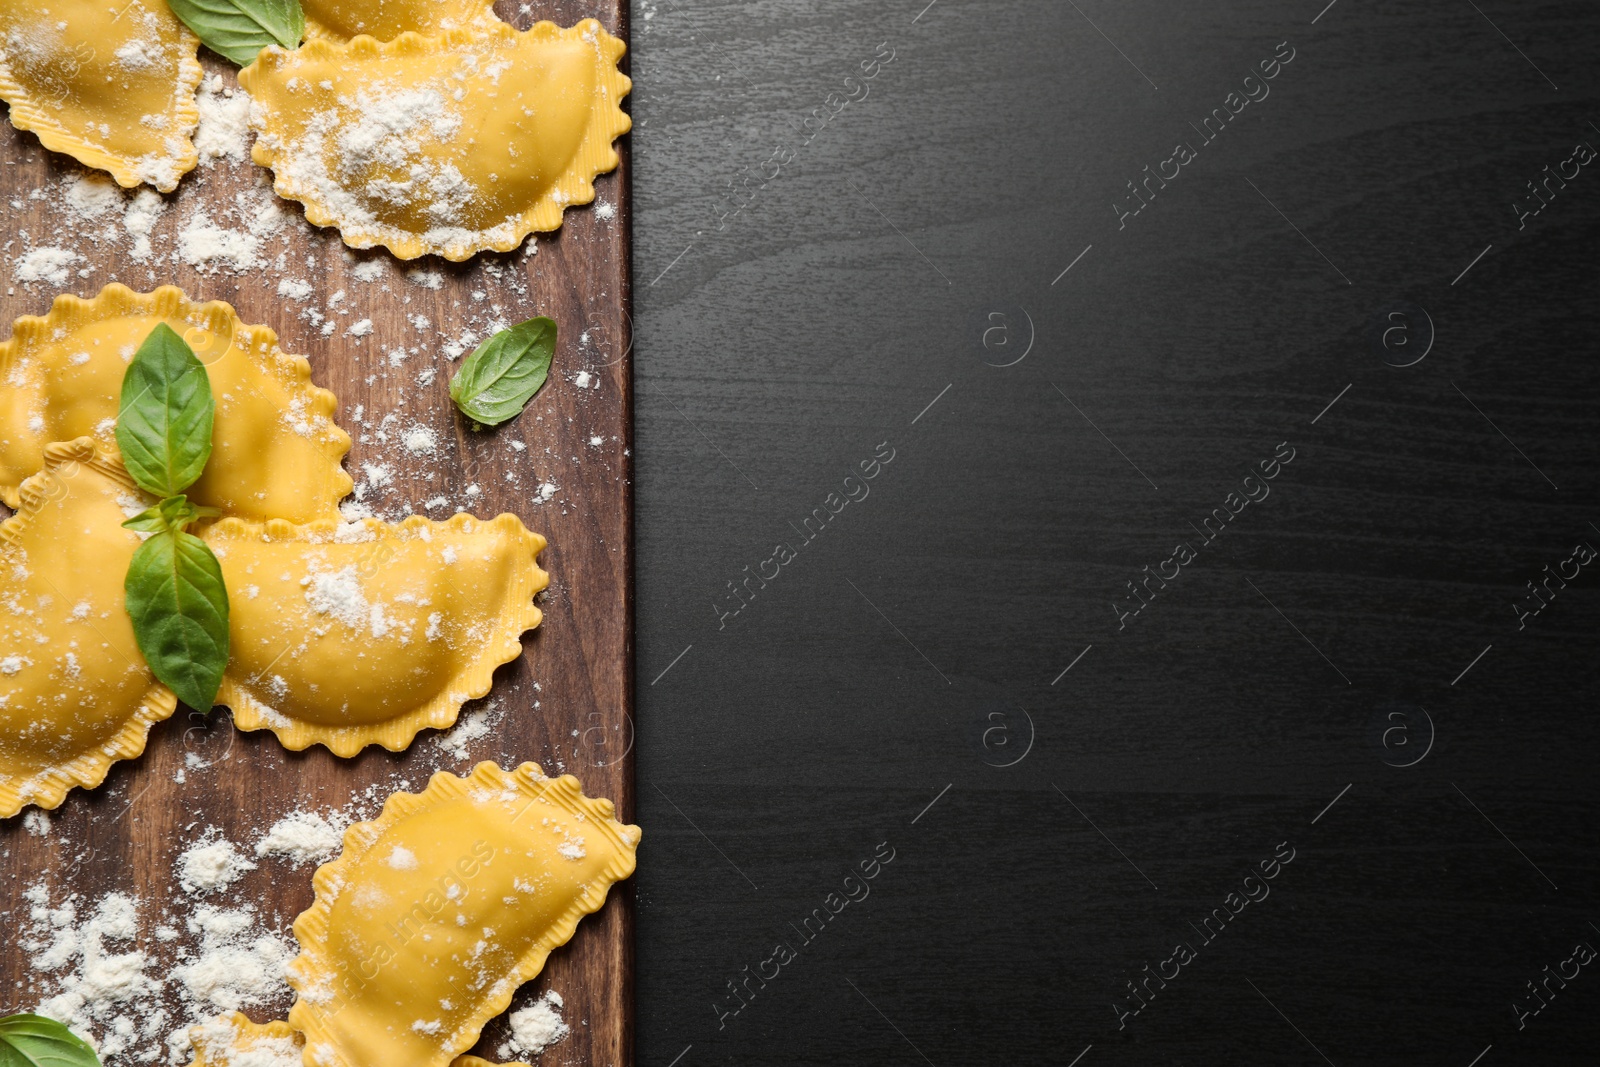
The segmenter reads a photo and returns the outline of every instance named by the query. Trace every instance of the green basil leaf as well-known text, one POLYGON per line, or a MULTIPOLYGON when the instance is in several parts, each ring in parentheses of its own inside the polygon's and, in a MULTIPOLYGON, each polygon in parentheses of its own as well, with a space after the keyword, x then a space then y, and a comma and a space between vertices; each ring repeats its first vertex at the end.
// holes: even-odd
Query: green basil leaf
POLYGON ((0 1067, 100 1067, 100 1061, 91 1047, 60 1022, 39 1015, 21 1014, 0 1018, 0 1067))
POLYGON ((198 507, 189 502, 185 496, 179 495, 164 499, 154 506, 123 522, 122 526, 139 532, 152 533, 173 532, 181 530, 208 512, 215 514, 217 509, 198 507))
POLYGON ((305 22, 299 0, 168 0, 168 5, 175 15, 196 34, 207 47, 242 67, 253 63, 262 48, 275 44, 287 49, 297 48, 304 34, 305 22))
POLYGON ((153 507, 123 522, 122 526, 137 532, 152 534, 170 532, 173 528, 164 514, 160 511, 159 507, 153 507))
POLYGON ((544 384, 554 355, 557 333, 556 323, 548 317, 538 317, 501 331, 480 345, 465 361, 450 383, 450 395, 462 412, 479 423, 490 426, 497 425, 517 416, 544 384))
POLYGON ((178 334, 164 323, 157 325, 137 351, 124 376, 116 434, 124 465, 140 487, 159 498, 179 495, 199 478, 211 453, 214 405, 208 374, 204 366, 178 334))
POLYGON ((191 708, 204 712, 212 708, 229 656, 228 598, 219 562, 208 546, 196 536, 178 531, 166 531, 150 536, 135 552, 125 580, 126 604, 140 649, 155 676, 191 708))

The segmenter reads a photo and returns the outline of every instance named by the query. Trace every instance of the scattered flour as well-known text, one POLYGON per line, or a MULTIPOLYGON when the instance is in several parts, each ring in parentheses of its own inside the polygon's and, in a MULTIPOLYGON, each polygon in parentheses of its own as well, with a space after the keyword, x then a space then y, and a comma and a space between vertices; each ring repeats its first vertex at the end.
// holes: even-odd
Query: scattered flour
POLYGON ((124 199, 118 186, 109 179, 85 173, 75 176, 67 185, 65 191, 65 202, 83 219, 95 219, 120 206, 124 199))
POLYGON ((153 185, 157 188, 169 192, 176 188, 180 177, 177 155, 184 150, 185 142, 176 136, 169 136, 165 144, 170 155, 164 157, 153 154, 147 155, 140 160, 136 173, 140 181, 153 185))
POLYGON ((227 267, 240 274, 260 267, 260 238, 247 230, 229 230, 216 225, 205 211, 201 210, 191 217, 183 230, 179 234, 179 252, 185 262, 203 271, 213 271, 219 267, 227 267))
POLYGON ((233 214, 245 224, 250 233, 257 238, 267 238, 281 231, 289 220, 281 202, 263 185, 254 190, 235 193, 233 214))
POLYGON ((433 455, 437 451, 438 441, 437 433, 425 425, 418 424, 407 430, 402 439, 402 443, 407 450, 414 455, 433 455))
POLYGON ((503 717, 504 709, 497 697, 481 707, 463 711, 455 727, 433 739, 436 746, 459 760, 467 760, 471 755, 470 744, 490 735, 503 717))
MULTIPOLYGON (((375 517, 375 513, 371 507, 356 500, 346 499, 338 505, 342 518, 348 522, 358 521, 362 519, 375 517)), ((361 487, 357 486, 358 494, 361 487)))
POLYGON ((41 882, 26 891, 30 920, 22 944, 33 953, 32 968, 46 973, 71 969, 57 982, 57 992, 38 1005, 37 1013, 60 1021, 97 1046, 102 1060, 159 1038, 168 1023, 166 1011, 149 1009, 159 984, 145 972, 147 956, 130 944, 137 933, 138 900, 124 893, 110 893, 101 898, 86 920, 78 921, 79 899, 71 896, 59 907, 50 908, 47 890, 41 882))
POLYGON ((306 599, 312 611, 322 615, 328 615, 353 628, 361 628, 367 625, 371 617, 369 605, 363 591, 359 573, 354 565, 349 565, 338 571, 325 571, 311 574, 301 581, 306 588, 306 599))
POLYGON ((134 245, 130 253, 135 260, 142 261, 149 259, 153 252, 151 234, 158 219, 167 207, 167 203, 160 195, 149 189, 140 189, 124 212, 123 227, 128 234, 134 238, 134 245))
POLYGON ((410 850, 402 846, 396 845, 385 860, 386 864, 393 869, 402 871, 419 869, 419 862, 415 854, 410 850))
POLYGON ((302 1067, 303 1043, 292 1036, 272 1036, 258 1032, 252 1033, 244 1047, 238 1047, 241 1035, 229 1019, 219 1018, 203 1024, 191 1034, 191 1042, 204 1057, 208 1067, 302 1067))
POLYGON ((255 846, 256 857, 283 856, 296 866, 311 862, 323 862, 332 858, 339 850, 342 842, 343 825, 325 816, 312 812, 301 811, 292 813, 275 823, 255 846))
POLYGON ((247 158, 247 141, 251 99, 243 90, 225 87, 221 75, 212 75, 203 82, 197 97, 201 123, 193 139, 202 160, 229 158, 242 162, 247 158))
POLYGON ((14 276, 17 281, 27 284, 45 282, 58 287, 66 285, 72 265, 84 258, 79 254, 66 249, 50 246, 41 246, 32 249, 16 260, 14 266, 14 276))
POLYGON ((516 1055, 538 1055, 567 1036, 571 1031, 559 1013, 564 1004, 562 998, 551 989, 542 998, 531 1005, 509 1015, 511 1038, 498 1052, 503 1059, 509 1059, 516 1055))
POLYGON ((363 463, 362 469, 368 484, 375 488, 382 488, 392 484, 394 477, 394 470, 387 465, 381 464, 363 463))
POLYGON ((231 842, 220 838, 210 837, 189 848, 179 856, 177 868, 180 884, 185 891, 192 893, 209 893, 226 887, 234 882, 246 872, 255 868, 255 864, 246 859, 231 842))
POLYGON ((179 983, 189 1002, 206 1015, 263 1003, 277 994, 284 983, 284 969, 296 952, 280 938, 256 931, 254 910, 248 907, 233 910, 201 904, 185 923, 190 934, 199 935, 199 950, 172 970, 172 978, 179 983))
POLYGON ((114 52, 114 57, 120 66, 131 72, 142 72, 156 69, 164 60, 162 48, 158 39, 136 38, 125 43, 114 52))
POLYGON ((140 925, 140 913, 152 910, 149 905, 128 893, 110 892, 91 902, 73 894, 54 907, 43 882, 26 890, 27 918, 20 939, 35 972, 47 981, 51 991, 37 1004, 38 1013, 62 1021, 95 1047, 106 1067, 163 1062, 174 1065, 188 1062, 188 1028, 222 1012, 263 1005, 283 1011, 290 998, 283 970, 294 954, 291 944, 258 928, 253 910, 198 906, 185 924, 192 939, 186 945, 169 915, 153 929, 153 945, 140 925), (182 1006, 175 1017, 168 1005, 182 1006))

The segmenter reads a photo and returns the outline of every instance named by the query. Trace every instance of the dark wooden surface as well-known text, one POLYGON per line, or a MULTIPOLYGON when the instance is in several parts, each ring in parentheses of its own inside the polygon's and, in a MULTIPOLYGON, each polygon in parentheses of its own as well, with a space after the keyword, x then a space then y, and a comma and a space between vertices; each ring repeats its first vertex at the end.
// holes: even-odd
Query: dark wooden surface
POLYGON ((1600 983, 1590 965, 1520 1030, 1510 1004, 1583 939, 1599 948, 1600 866, 1595 854, 1599 577, 1589 568, 1521 631, 1511 604, 1596 528, 1599 173, 1589 166, 1521 231, 1511 205, 1582 139, 1600 148, 1595 66, 1600 10, 1575 2, 1262 3, 799 0, 768 4, 641 0, 635 14, 641 726, 640 1063, 655 1067, 725 1064, 1455 1065, 1594 1062, 1600 983), (1193 565, 1120 633, 1111 605, 1285 439, 1297 457, 1193 565), (1125 230, 1110 205, 1286 39, 1297 57, 1125 230), (1147 962, 1153 969, 1284 840, 1295 860, 1122 1031, 1111 1008, 1147 962), (728 595, 884 440, 898 457, 725 626, 728 595), (1394 369, 1368 344, 1368 323, 1401 299, 1426 309, 1438 336, 1422 363, 1394 369), (884 840, 897 858, 807 945, 795 929, 884 840), (813 137, 800 127, 881 43, 897 57, 813 137), (799 952, 740 1012, 727 984, 756 971, 781 939, 799 952), (1434 744, 1422 760, 1426 719, 1381 742, 1396 704, 1431 714, 1434 744))
MULTIPOLYGON (((541 628, 526 636, 524 657, 497 672, 491 697, 467 708, 494 706, 493 727, 457 758, 426 732, 403 754, 370 749, 353 760, 338 760, 321 749, 287 754, 271 734, 234 732, 226 714, 180 714, 155 729, 143 758, 115 766, 102 789, 70 794, 45 838, 24 833, 20 817, 0 825, 0 990, 0 1012, 31 1009, 49 988, 20 941, 26 888, 43 883, 54 903, 78 893, 80 909, 111 889, 137 893, 145 905, 143 949, 166 961, 173 950, 148 936, 159 913, 180 921, 195 904, 179 892, 172 862, 208 826, 248 849, 264 829, 289 811, 348 807, 370 818, 394 788, 420 789, 438 769, 464 773, 481 759, 540 762, 548 773, 573 772, 590 795, 613 798, 624 821, 633 820, 632 744, 631 427, 629 201, 625 137, 622 169, 597 180, 598 198, 617 209, 609 220, 587 207, 570 210, 559 233, 539 235, 537 255, 487 255, 458 266, 431 259, 399 265, 383 251, 348 254, 334 232, 313 230, 290 202, 285 229, 265 242, 266 267, 241 275, 160 263, 152 269, 125 258, 130 241, 72 244, 94 271, 63 290, 89 296, 114 279, 142 291, 159 284, 179 284, 192 298, 230 301, 245 322, 271 325, 285 350, 309 357, 315 382, 338 394, 340 422, 357 440, 346 464, 359 484, 367 462, 391 466, 392 483, 371 488, 366 501, 381 517, 397 516, 439 495, 469 508, 482 516, 511 511, 550 540, 540 562, 552 574, 541 628), (550 382, 522 417, 492 433, 473 434, 448 399, 450 330, 484 319, 471 293, 483 290, 511 322, 542 313, 558 320, 560 342, 550 382), (309 279, 318 289, 312 307, 344 288, 351 311, 327 337, 276 291, 281 278, 309 279), (435 429, 438 454, 419 457, 378 438, 388 412, 435 429), (404 270, 419 266, 445 275, 437 291, 407 283, 404 270), (389 264, 377 283, 353 279, 352 269, 376 258, 389 264), (382 356, 395 345, 422 345, 423 353, 393 367, 382 356), (367 316, 375 327, 364 341, 347 335, 347 326, 367 316), (547 503, 533 497, 546 480, 560 487, 547 503), (432 331, 413 329, 406 316, 428 315, 432 331), (585 370, 592 386, 581 390, 571 380, 585 370), (280 250, 288 253, 287 270, 270 263, 280 250), (424 386, 417 375, 430 366, 437 376, 424 386), (512 437, 527 443, 525 453, 507 447, 512 437)), ((632 1062, 632 885, 623 884, 513 1004, 513 1011, 547 989, 560 991, 573 1033, 540 1062, 626 1065, 632 1062)), ((65 244, 96 227, 74 220, 61 201, 61 183, 83 169, 6 125, 0 127, 0 196, 8 263, 31 245, 65 244)), ((155 230, 158 257, 174 248, 176 231, 199 208, 223 224, 234 195, 259 179, 254 164, 217 163, 185 178, 155 230)), ((284 934, 312 898, 311 871, 267 858, 227 892, 225 904, 251 903, 269 928, 284 934)), ((611 0, 561 0, 526 10, 505 4, 500 14, 521 27, 543 17, 566 25, 591 16, 627 40, 627 11, 611 0)), ((46 312, 57 290, 48 284, 19 285, 7 268, 9 291, 0 296, 0 321, 46 312)), ((259 1021, 284 1015, 287 999, 245 1009, 259 1021)), ((492 1058, 505 1032, 497 1020, 479 1048, 492 1058)), ((208 72, 232 70, 207 55, 208 72)))

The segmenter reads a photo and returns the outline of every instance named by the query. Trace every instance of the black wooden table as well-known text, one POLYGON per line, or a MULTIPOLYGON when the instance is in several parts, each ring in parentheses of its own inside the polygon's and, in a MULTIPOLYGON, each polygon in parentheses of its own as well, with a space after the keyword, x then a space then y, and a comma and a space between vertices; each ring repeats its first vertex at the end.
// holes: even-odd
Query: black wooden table
POLYGON ((1573 2, 1226 3, 811 0, 768 4, 637 0, 634 12, 639 609, 639 1063, 822 1064, 1593 1064, 1600 1031, 1600 872, 1595 842, 1600 543, 1596 238, 1600 236, 1599 7, 1573 2))

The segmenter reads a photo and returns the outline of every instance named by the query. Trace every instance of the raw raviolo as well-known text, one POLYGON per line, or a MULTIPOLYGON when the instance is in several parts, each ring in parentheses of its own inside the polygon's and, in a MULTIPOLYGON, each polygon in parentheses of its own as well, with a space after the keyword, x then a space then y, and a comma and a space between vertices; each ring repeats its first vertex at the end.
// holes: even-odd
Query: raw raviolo
MULTIPOLYGON (((191 1029, 188 1034, 194 1054, 189 1067, 301 1067, 305 1038, 285 1021, 277 1020, 263 1024, 257 1024, 241 1013, 234 1013, 191 1029)), ((453 1061, 451 1067, 530 1067, 525 1063, 519 1062, 496 1065, 479 1057, 467 1055, 453 1061)))
POLYGON ((194 95, 203 73, 197 58, 198 40, 171 12, 164 0, 8 0, 0 5, 0 97, 9 102, 12 125, 36 133, 46 148, 71 155, 88 166, 107 171, 125 188, 147 183, 165 192, 175 188, 181 175, 194 168, 199 156, 190 138, 200 119, 194 95))
POLYGON ((493 0, 302 0, 308 38, 322 38, 341 43, 362 34, 387 42, 407 30, 430 36, 487 22, 497 21, 493 12, 493 0))
POLYGON ((188 1036, 193 1054, 190 1067, 300 1067, 304 1038, 283 1021, 273 1021, 263 1024, 257 1024, 241 1013, 234 1012, 188 1030, 188 1036))
POLYGON ((0 525, 0 817, 11 817, 29 803, 45 808, 57 808, 70 788, 99 786, 114 761, 141 755, 151 725, 172 715, 177 703, 173 693, 155 680, 141 655, 124 604, 124 577, 140 538, 120 525, 128 513, 154 502, 141 495, 122 468, 98 455, 87 438, 46 448, 43 470, 21 486, 19 512, 0 525))
POLYGON ((208 371, 216 404, 212 456, 201 479, 187 492, 191 500, 235 516, 303 522, 338 517, 337 503, 353 486, 340 464, 351 439, 331 421, 337 405, 333 394, 312 385, 307 360, 280 351, 275 333, 263 326, 245 326, 227 303, 193 304, 178 288, 167 286, 142 295, 114 283, 92 300, 59 296, 47 316, 18 318, 11 339, 0 346, 0 500, 15 508, 19 483, 40 468, 47 443, 93 435, 104 452, 117 453, 114 432, 123 379, 134 352, 158 323, 165 322, 186 339, 208 371))
POLYGON ((235 725, 245 730, 270 729, 293 751, 321 743, 340 756, 352 756, 370 743, 401 751, 425 728, 447 728, 455 722, 462 704, 489 692, 494 668, 521 655, 520 634, 538 625, 542 616, 532 597, 549 583, 535 559, 547 542, 508 513, 488 522, 463 513, 441 523, 416 515, 395 526, 370 518, 347 524, 329 522, 300 526, 274 521, 263 525, 225 518, 202 534, 220 560, 230 604, 231 658, 216 701, 233 708, 235 725))
POLYGON ((387 44, 361 36, 344 45, 312 40, 292 53, 269 47, 239 78, 251 96, 255 162, 273 169, 277 194, 303 202, 309 222, 337 227, 350 247, 385 246, 403 260, 431 253, 460 262, 483 250, 514 250, 530 232, 557 229, 566 205, 592 202, 594 177, 619 163, 612 142, 632 125, 619 105, 632 84, 616 67, 626 47, 591 18, 565 30, 545 21, 522 33, 500 22, 430 38, 406 32, 387 44))
POLYGON ((394 794, 378 820, 349 827, 340 859, 317 870, 315 902, 293 925, 302 952, 288 967, 288 982, 299 994, 288 1021, 306 1037, 305 1063, 326 1067, 367 1067, 378 1064, 442 1067, 475 1043, 485 1023, 506 1009, 516 988, 539 973, 550 951, 570 940, 581 917, 600 909, 612 884, 633 874, 640 829, 617 822, 611 801, 584 797, 576 778, 549 779, 532 763, 508 772, 485 761, 468 778, 436 773, 422 794, 394 794))

